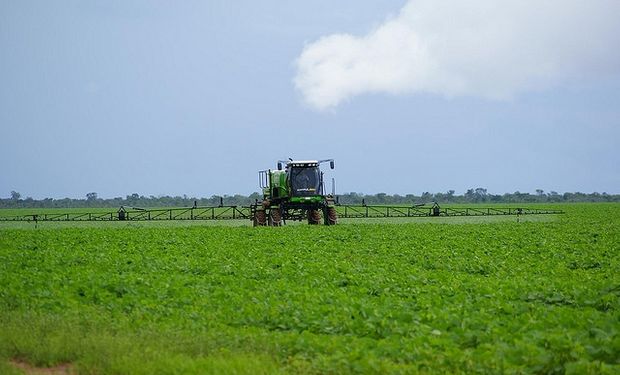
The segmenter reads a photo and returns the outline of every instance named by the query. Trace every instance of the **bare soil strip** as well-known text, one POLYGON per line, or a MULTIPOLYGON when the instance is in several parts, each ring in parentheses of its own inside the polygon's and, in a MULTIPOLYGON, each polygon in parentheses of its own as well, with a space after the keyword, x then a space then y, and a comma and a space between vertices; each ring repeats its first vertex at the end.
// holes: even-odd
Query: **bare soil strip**
POLYGON ((23 361, 19 360, 11 360, 10 363, 15 367, 21 370, 26 374, 31 375, 70 375, 75 374, 73 367, 70 363, 63 363, 55 366, 49 367, 37 367, 23 361))

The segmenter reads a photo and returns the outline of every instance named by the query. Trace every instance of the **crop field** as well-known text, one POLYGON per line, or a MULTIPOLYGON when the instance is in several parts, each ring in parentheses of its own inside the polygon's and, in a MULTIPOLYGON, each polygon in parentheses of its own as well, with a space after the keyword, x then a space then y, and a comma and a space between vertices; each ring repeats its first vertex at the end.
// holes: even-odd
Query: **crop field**
POLYGON ((348 221, 334 227, 298 225, 276 228, 227 225, 124 223, 42 223, 36 228, 30 223, 0 223, 0 373, 26 373, 45 368, 91 374, 276 373, 620 373, 620 204, 576 204, 556 206, 566 211, 564 215, 516 219, 483 220, 449 219, 348 221))

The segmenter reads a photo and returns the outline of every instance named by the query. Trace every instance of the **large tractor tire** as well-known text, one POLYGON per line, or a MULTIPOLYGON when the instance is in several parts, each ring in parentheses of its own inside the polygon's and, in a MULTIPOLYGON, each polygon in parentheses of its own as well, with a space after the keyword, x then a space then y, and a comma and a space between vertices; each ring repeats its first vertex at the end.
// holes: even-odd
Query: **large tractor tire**
POLYGON ((316 225, 320 224, 321 218, 321 212, 318 210, 308 210, 308 224, 312 225, 316 225))
POLYGON ((266 212, 263 210, 256 210, 254 213, 253 221, 253 225, 254 227, 259 226, 265 226, 267 222, 266 212))
POLYGON ((281 212, 279 208, 272 208, 271 210, 270 208, 269 219, 269 225, 272 226, 281 226, 282 224, 282 217, 281 212))
POLYGON ((327 217, 327 224, 330 225, 336 225, 338 220, 336 208, 332 206, 328 207, 327 207, 326 211, 327 217))

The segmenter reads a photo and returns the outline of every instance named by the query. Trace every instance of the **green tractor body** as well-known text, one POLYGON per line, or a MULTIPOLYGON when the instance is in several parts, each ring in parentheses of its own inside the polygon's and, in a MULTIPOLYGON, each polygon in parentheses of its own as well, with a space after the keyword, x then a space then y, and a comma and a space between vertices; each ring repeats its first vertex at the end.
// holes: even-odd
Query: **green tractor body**
POLYGON ((320 169, 320 164, 328 161, 333 170, 335 162, 331 159, 318 161, 314 160, 298 161, 291 160, 278 162, 278 170, 259 170, 259 180, 263 193, 263 202, 254 206, 252 218, 254 225, 268 225, 279 226, 287 220, 302 220, 307 219, 309 224, 320 224, 322 214, 325 225, 334 225, 337 221, 334 199, 333 195, 325 195, 324 189, 323 173, 320 169))

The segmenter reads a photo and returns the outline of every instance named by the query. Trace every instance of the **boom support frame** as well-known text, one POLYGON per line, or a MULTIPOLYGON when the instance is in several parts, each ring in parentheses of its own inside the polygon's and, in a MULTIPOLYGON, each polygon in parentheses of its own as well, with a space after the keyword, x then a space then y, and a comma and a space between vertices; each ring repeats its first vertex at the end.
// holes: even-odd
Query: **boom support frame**
MULTIPOLYGON (((259 202, 248 206, 226 205, 212 206, 195 206, 191 207, 144 209, 131 207, 127 208, 122 206, 117 211, 103 212, 89 212, 45 213, 9 216, 0 216, 0 221, 4 222, 11 221, 62 221, 66 222, 91 221, 151 221, 174 220, 182 221, 187 220, 253 220, 255 211, 263 209, 259 202)), ((339 218, 351 219, 368 218, 442 217, 529 215, 556 214, 563 214, 564 211, 556 209, 521 207, 441 207, 436 203, 431 206, 421 205, 405 206, 363 205, 336 204, 335 208, 339 218)), ((291 220, 303 220, 303 210, 291 211, 291 220)), ((290 210, 295 210, 299 207, 291 206, 290 210)))

